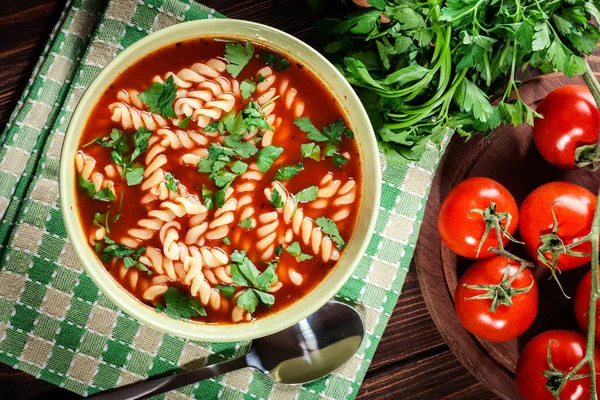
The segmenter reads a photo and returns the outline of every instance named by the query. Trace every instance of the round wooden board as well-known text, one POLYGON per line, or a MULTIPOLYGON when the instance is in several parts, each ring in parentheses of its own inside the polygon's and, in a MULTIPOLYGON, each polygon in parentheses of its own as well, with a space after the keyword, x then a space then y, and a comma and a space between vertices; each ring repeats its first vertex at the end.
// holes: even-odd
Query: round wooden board
MULTIPOLYGON (((596 194, 600 183, 600 175, 587 170, 567 171, 554 168, 541 158, 533 142, 529 126, 501 126, 487 139, 478 136, 466 143, 459 137, 454 137, 450 143, 435 175, 415 253, 415 260, 420 284, 427 306, 438 329, 451 349, 468 370, 500 397, 507 399, 520 399, 514 379, 514 372, 520 350, 536 334, 551 329, 577 329, 572 310, 572 300, 563 297, 555 282, 548 280, 547 269, 537 265, 535 271, 540 291, 538 315, 532 327, 519 338, 505 343, 493 343, 477 339, 462 327, 456 316, 453 299, 458 279, 474 261, 455 256, 440 240, 437 229, 437 217, 441 202, 454 186, 468 177, 483 176, 495 179, 507 188, 514 196, 519 205, 532 190, 545 183, 553 181, 569 181, 587 188, 596 194)), ((522 98, 534 107, 553 89, 566 84, 584 84, 580 78, 571 79, 557 74, 534 78, 520 88, 522 98)), ((579 280, 589 267, 583 267, 562 273, 561 281, 568 295, 573 295, 579 280)))

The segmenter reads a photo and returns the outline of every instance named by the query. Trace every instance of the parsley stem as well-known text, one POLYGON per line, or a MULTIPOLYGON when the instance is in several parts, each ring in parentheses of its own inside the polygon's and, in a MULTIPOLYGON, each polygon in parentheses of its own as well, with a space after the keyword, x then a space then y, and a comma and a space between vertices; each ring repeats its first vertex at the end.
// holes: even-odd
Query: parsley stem
POLYGON ((118 210, 119 214, 121 212, 124 196, 124 190, 121 190, 119 202, 118 210))
POLYGON ((82 144, 82 148, 85 148, 96 142, 101 138, 99 137, 100 136, 96 137, 90 141, 83 145, 82 144))
POLYGON ((276 96, 275 96, 260 106, 261 110, 263 109, 271 103, 275 101, 276 100, 282 96, 278 95, 276 96))

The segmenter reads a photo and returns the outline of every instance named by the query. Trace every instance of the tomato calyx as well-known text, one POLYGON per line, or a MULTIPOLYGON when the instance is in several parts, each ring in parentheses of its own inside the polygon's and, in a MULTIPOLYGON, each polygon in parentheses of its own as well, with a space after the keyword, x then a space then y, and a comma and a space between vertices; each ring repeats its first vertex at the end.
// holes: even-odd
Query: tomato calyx
POLYGON ((497 213, 497 206, 495 202, 490 202, 489 206, 483 210, 479 209, 473 209, 469 211, 483 216, 485 224, 485 230, 480 240, 477 252, 478 257, 483 245, 492 229, 496 229, 496 231, 500 245, 502 244, 500 233, 510 240, 517 243, 523 243, 513 238, 508 231, 508 229, 512 220, 512 215, 508 212, 497 213), (502 225, 502 221, 506 221, 504 225, 502 225))
POLYGON ((521 294, 529 292, 532 288, 535 282, 533 279, 529 286, 522 288, 515 288, 511 286, 514 281, 524 268, 530 266, 526 263, 522 263, 516 273, 509 279, 510 267, 510 260, 507 259, 507 265, 504 271, 503 277, 500 283, 496 284, 482 285, 471 285, 463 284, 463 287, 475 290, 486 291, 484 293, 467 298, 464 300, 481 300, 488 299, 492 300, 489 310, 491 312, 496 312, 496 311, 500 305, 513 306, 512 297, 521 294))
POLYGON ((600 150, 597 144, 590 145, 583 145, 576 148, 574 161, 576 166, 580 168, 586 168, 592 171, 596 171, 600 166, 600 150))
POLYGON ((590 378, 590 374, 578 374, 574 373, 580 368, 573 368, 568 374, 557 370, 552 363, 551 350, 551 346, 552 342, 558 344, 557 340, 550 340, 548 343, 547 358, 547 362, 551 370, 545 370, 541 372, 547 380, 545 387, 556 399, 560 399, 560 394, 564 387, 568 381, 586 378, 590 378))
POLYGON ((551 276, 557 283, 564 296, 570 298, 565 292, 555 271, 563 272, 557 267, 560 255, 568 255, 578 257, 586 257, 590 255, 587 253, 574 251, 571 249, 579 245, 580 245, 582 241, 577 241, 568 245, 567 246, 558 234, 558 228, 559 224, 554 209, 555 202, 551 207, 551 211, 553 219, 553 227, 551 232, 540 236, 541 244, 538 248, 537 253, 537 257, 540 262, 551 270, 551 276), (550 259, 545 255, 548 253, 550 254, 550 259))

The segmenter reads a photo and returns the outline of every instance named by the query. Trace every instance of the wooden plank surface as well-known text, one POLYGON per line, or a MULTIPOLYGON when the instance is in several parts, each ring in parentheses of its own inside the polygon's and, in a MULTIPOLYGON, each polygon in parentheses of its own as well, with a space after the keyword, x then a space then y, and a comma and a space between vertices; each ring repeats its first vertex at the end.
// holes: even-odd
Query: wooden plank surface
MULTIPOLYGON (((442 339, 429 315, 419 288, 414 266, 411 266, 403 291, 359 393, 358 399, 486 399, 493 398, 492 394, 467 371, 450 351, 442 339)), ((0 131, 3 129, 27 81, 52 28, 64 7, 66 0, 20 0, 15 2, 3 1, 0 8, 0 131)), ((314 44, 313 25, 315 18, 304 0, 205 0, 205 4, 230 17, 255 21, 279 28, 309 43, 314 44)), ((55 398, 71 399, 79 396, 4 365, 0 364, 0 398, 21 399, 55 398)))

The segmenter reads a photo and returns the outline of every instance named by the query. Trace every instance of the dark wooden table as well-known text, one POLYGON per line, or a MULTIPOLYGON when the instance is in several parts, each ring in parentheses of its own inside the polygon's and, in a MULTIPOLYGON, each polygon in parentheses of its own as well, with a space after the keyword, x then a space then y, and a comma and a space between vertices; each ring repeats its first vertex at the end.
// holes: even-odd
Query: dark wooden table
MULTIPOLYGON (((411 267, 399 300, 358 395, 359 399, 486 399, 495 397, 465 369, 450 351, 438 332, 429 315, 420 290, 414 266, 411 267)), ((67 0, 32 0, 0 1, 0 131, 3 129, 28 79, 52 28, 67 0)), ((313 24, 316 18, 310 11, 305 0, 204 0, 204 4, 211 6, 229 17, 250 20, 273 26, 288 32, 308 42, 312 42, 313 24)), ((55 398, 66 399, 78 397, 72 393, 0 363, 0 398, 15 399, 55 398)))

